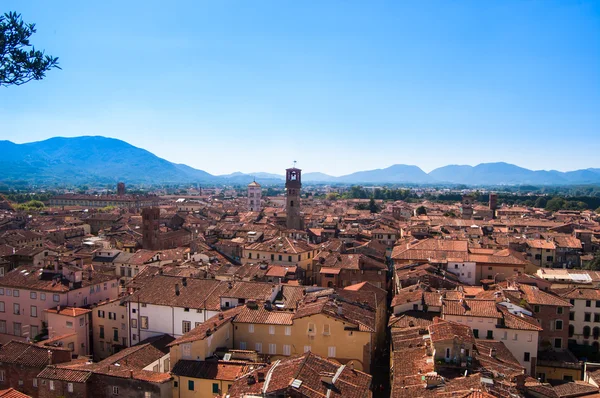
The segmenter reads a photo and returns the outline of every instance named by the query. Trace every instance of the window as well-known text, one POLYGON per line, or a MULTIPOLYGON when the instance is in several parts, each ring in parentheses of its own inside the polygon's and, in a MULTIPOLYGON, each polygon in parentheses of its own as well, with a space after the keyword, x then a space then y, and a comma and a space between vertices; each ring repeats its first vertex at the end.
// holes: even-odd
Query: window
POLYGON ((0 333, 6 333, 6 321, 4 320, 0 320, 0 333))
POLYGON ((600 300, 596 300, 595 305, 596 308, 600 308, 600 300))
POLYGON ((479 330, 477 329, 473 329, 473 334, 475 338, 479 338, 479 330))
POLYGON ((594 321, 595 323, 600 322, 600 314, 596 313, 594 315, 594 321))
POLYGON ((324 324, 323 329, 323 334, 326 335, 330 335, 330 325, 328 324, 324 324))
POLYGON ((21 323, 15 323, 17 322, 13 323, 13 331, 15 336, 20 336, 22 335, 21 330, 21 323))
POLYGON ((34 378, 32 381, 34 389, 35 388, 39 387, 38 386, 38 382, 37 378, 34 378))
POLYGON ((334 346, 329 346, 328 349, 328 357, 336 357, 336 347, 334 346))
POLYGON ((249 333, 254 333, 254 324, 250 324, 249 323, 248 328, 249 333))
POLYGON ((194 391, 194 382, 193 380, 189 380, 188 383, 188 390, 190 391, 194 391))
POLYGON ((144 393, 144 398, 150 398, 152 397, 152 393, 147 391, 145 392, 144 393))
POLYGON ((112 390, 113 395, 118 395, 119 393, 119 387, 115 386, 114 387, 113 385, 112 390))
POLYGON ((118 330, 117 328, 113 328, 113 341, 119 342, 117 341, 119 341, 119 337, 118 330))
POLYGON ((553 260, 553 256, 547 256, 547 260, 548 262, 552 262, 553 260))
POLYGON ((185 343, 187 344, 182 344, 182 356, 185 358, 191 358, 191 343, 185 343))
POLYGON ((489 339, 493 339, 493 331, 491 330, 489 330, 488 329, 486 338, 489 339))
POLYGON ((212 393, 214 394, 218 394, 219 392, 219 384, 217 383, 212 383, 212 393))
POLYGON ((283 345, 283 355, 284 355, 288 356, 291 355, 291 346, 289 345, 283 345))
POLYGON ((40 300, 45 301, 46 299, 46 294, 44 293, 40 293, 40 300))
POLYGON ((275 327, 274 325, 270 325, 269 328, 269 334, 274 335, 275 333, 275 327))
POLYGON ((6 378, 5 370, 0 370, 0 382, 4 382, 6 378))
POLYGON ((137 328, 137 319, 133 318, 131 320, 131 326, 133 329, 137 328))
POLYGON ((239 349, 242 350, 246 350, 247 344, 246 346, 246 342, 240 341, 239 344, 239 349))
POLYGON ((99 325, 99 336, 100 338, 104 338, 105 333, 104 331, 104 327, 103 325, 99 325))
POLYGON ((32 305, 30 308, 31 317, 37 317, 37 307, 32 305))
POLYGON ((514 341, 517 341, 518 339, 518 334, 516 333, 514 333, 513 338, 514 341))
POLYGON ((534 305, 534 312, 540 312, 540 306, 538 305, 534 305))
POLYGON ((101 318, 105 318, 105 312, 101 310, 98 310, 98 317, 101 318))
POLYGON ((68 383, 67 386, 67 391, 69 392, 73 392, 73 383, 68 383))
POLYGON ((5 303, 1 301, 0 302, 0 312, 5 312, 5 303))
POLYGON ((13 292, 13 296, 15 297, 19 297, 19 290, 14 290, 13 292))
POLYGON ((140 328, 143 329, 148 329, 149 325, 148 317, 146 316, 141 316, 140 319, 140 328))
POLYGON ((311 346, 306 346, 305 344, 304 349, 304 353, 311 351, 311 346))
POLYGON ((72 328, 73 326, 73 322, 71 321, 66 321, 66 327, 68 328, 72 328))
POLYGON ((575 305, 575 300, 574 299, 570 299, 569 301, 571 305, 575 305))
POLYGON ((285 329, 285 335, 290 336, 291 334, 291 328, 290 326, 286 326, 285 329))
POLYGON ((189 321, 184 321, 186 320, 182 321, 182 332, 184 333, 188 333, 191 329, 191 322, 189 321))
POLYGON ((555 330, 562 330, 563 328, 563 321, 561 320, 555 320, 555 330))
POLYGON ((507 338, 507 331, 504 331, 503 333, 502 340, 506 340, 507 338))
POLYGON ((0 288, 0 295, 4 295, 4 288, 0 288))
POLYGON ((53 301, 55 302, 59 302, 60 300, 60 295, 58 294, 53 294, 53 301))
POLYGON ((586 307, 591 307, 591 300, 586 300, 586 307))
POLYGON ((563 307, 557 307, 557 314, 563 314, 563 307))
POLYGON ((315 324, 313 323, 309 323, 308 326, 308 331, 307 331, 309 335, 314 335, 315 333, 315 324))
POLYGON ((562 348, 562 339, 560 338, 555 338, 554 341, 554 347, 556 348, 560 348, 558 349, 562 348))
POLYGON ((18 303, 14 303, 13 306, 13 310, 15 311, 13 311, 15 315, 20 315, 20 304, 18 303))
POLYGON ((30 292, 30 298, 33 299, 37 299, 37 293, 35 292, 30 292))
POLYGON ((591 320, 591 313, 585 313, 584 316, 584 321, 586 322, 590 322, 591 320))
POLYGON ((55 381, 51 380, 49 382, 49 388, 52 392, 55 389, 54 382, 55 381))
POLYGON ((292 256, 288 256, 288 262, 291 262, 292 260, 292 256))
POLYGON ((269 346, 269 354, 271 355, 275 355, 277 352, 277 345, 273 343, 270 343, 269 346))
POLYGON ((11 289, 7 289, 6 293, 8 296, 12 296, 12 291, 11 289))
POLYGON ((255 344, 255 349, 258 353, 262 353, 262 343, 258 342, 256 343, 255 344))
POLYGON ((274 261, 274 254, 271 254, 271 261, 274 261))
POLYGON ((30 325, 30 335, 32 339, 37 336, 39 335, 39 327, 35 325, 30 325))
POLYGON ((524 362, 529 362, 530 360, 530 353, 528 352, 524 352, 524 362))
POLYGON ((591 331, 590 327, 588 326, 584 326, 583 331, 584 338, 589 338, 591 331))
POLYGON ((575 319, 575 314, 574 312, 570 312, 569 315, 569 319, 570 321, 574 321, 575 319))

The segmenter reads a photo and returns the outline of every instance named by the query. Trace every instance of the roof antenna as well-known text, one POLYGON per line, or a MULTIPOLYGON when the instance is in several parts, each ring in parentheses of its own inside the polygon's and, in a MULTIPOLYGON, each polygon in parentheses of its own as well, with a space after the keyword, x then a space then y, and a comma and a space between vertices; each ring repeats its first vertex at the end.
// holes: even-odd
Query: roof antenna
POLYGON ((298 162, 294 160, 293 163, 294 168, 296 168, 296 163, 298 162))

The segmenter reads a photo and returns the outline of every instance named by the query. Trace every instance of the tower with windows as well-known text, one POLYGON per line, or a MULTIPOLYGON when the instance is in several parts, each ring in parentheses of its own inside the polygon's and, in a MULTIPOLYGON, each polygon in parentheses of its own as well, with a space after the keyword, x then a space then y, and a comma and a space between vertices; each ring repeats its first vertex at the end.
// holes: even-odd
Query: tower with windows
POLYGON ((248 185, 248 190, 247 194, 248 196, 248 207, 250 211, 255 212, 261 212, 261 185, 255 181, 254 181, 248 185))
POLYGON ((300 211, 301 174, 301 170, 294 167, 292 168, 286 169, 286 181, 285 185, 286 189, 286 204, 287 228, 290 229, 303 230, 303 220, 300 211))

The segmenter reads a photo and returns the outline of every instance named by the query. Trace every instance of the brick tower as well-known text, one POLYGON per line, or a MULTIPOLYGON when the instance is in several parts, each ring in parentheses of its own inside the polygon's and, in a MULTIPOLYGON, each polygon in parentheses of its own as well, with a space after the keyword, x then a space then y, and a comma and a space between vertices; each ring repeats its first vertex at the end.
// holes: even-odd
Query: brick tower
POLYGON ((293 168, 286 169, 286 203, 287 227, 289 229, 303 230, 303 220, 300 213, 300 202, 301 180, 301 170, 295 167, 293 168))
POLYGON ((160 209, 156 207, 148 207, 142 209, 142 222, 143 220, 142 229, 142 245, 143 249, 154 250, 159 250, 159 237, 160 215, 160 209))

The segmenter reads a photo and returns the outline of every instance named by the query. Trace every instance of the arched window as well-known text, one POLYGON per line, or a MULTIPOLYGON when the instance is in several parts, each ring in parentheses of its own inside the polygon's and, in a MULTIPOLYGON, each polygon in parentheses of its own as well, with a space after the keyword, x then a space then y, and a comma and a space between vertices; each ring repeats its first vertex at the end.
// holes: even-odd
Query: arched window
POLYGON ((571 323, 568 328, 568 337, 573 337, 574 333, 574 327, 571 323))
POLYGON ((594 340, 598 340, 598 339, 600 336, 600 328, 598 327, 594 327, 592 331, 593 336, 594 340))
POLYGON ((590 328, 589 326, 585 326, 583 329, 583 332, 584 338, 589 338, 590 336, 590 328))

